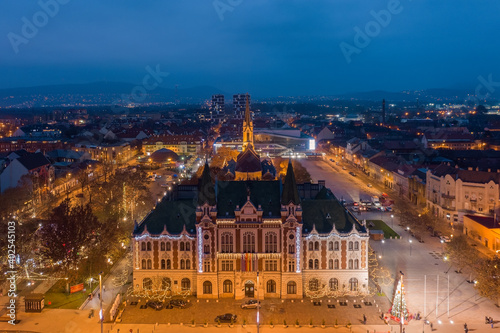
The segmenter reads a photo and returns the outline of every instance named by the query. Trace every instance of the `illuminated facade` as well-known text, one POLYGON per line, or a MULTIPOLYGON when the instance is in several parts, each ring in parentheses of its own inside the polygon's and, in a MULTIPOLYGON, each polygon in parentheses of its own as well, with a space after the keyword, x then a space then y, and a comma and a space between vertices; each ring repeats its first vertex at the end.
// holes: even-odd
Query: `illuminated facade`
POLYGON ((341 205, 325 186, 316 184, 318 190, 301 198, 298 193, 305 193, 301 184, 296 184, 292 167, 290 163, 284 183, 279 180, 229 181, 213 182, 206 166, 198 186, 182 186, 172 200, 163 200, 144 221, 136 225, 133 233, 134 269, 133 277, 134 289, 139 292, 144 289, 167 288, 169 294, 192 294, 200 298, 254 298, 258 295, 260 299, 269 298, 298 299, 304 297, 336 296, 348 294, 357 295, 368 291, 368 244, 369 236, 365 227, 341 205), (259 286, 257 286, 257 272, 259 272, 259 286))

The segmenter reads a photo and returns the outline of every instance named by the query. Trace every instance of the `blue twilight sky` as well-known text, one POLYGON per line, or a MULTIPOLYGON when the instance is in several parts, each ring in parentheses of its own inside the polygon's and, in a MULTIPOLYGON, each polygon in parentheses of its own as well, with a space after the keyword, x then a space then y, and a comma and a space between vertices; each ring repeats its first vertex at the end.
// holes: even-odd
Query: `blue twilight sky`
POLYGON ((178 84, 181 89, 206 84, 230 93, 249 92, 256 96, 337 94, 350 91, 423 89, 428 88, 474 88, 478 83, 477 77, 492 74, 494 82, 500 82, 500 0, 404 0, 396 7, 393 0, 122 0, 42 0, 41 1, 1 0, 0 5, 0 88, 52 84, 109 81, 140 83, 146 72, 145 67, 160 65, 161 70, 170 73, 163 83, 167 88, 178 84), (355 44, 355 27, 372 29, 369 45, 355 44), (389 6, 393 11, 389 23, 378 24, 370 12, 388 11, 389 6), (50 16, 41 12, 44 3, 53 5, 60 2, 57 12, 50 16), (340 47, 342 42, 355 52, 350 55, 349 64, 340 47), (34 23, 40 25, 36 33, 25 27, 34 23))

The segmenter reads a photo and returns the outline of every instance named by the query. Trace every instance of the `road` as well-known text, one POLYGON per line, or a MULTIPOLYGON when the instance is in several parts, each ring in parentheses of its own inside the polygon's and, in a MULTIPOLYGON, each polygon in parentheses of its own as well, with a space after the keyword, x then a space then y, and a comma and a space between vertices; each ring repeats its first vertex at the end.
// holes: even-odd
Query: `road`
MULTIPOLYGON (((432 237, 428 234, 423 235, 424 243, 420 243, 399 225, 398 217, 388 212, 364 212, 357 218, 362 219, 382 219, 400 235, 402 239, 388 239, 383 242, 371 241, 370 245, 377 255, 380 266, 387 268, 391 274, 393 283, 382 288, 390 301, 392 300, 397 281, 400 277, 399 271, 404 273, 405 288, 408 306, 411 313, 419 312, 434 324, 434 329, 439 329, 439 325, 454 325, 467 322, 469 326, 484 326, 484 316, 490 316, 497 320, 500 316, 500 309, 490 300, 480 297, 472 284, 467 282, 470 278, 469 272, 465 270, 460 274, 455 272, 456 268, 450 265, 443 254, 444 246, 437 237, 432 237)), ((349 176, 349 171, 360 172, 348 164, 335 165, 329 161, 321 161, 301 160, 302 165, 307 168, 314 181, 325 180, 326 184, 339 199, 344 199, 348 202, 353 201, 359 201, 360 197, 378 195, 385 190, 380 184, 373 183, 373 187, 369 188, 365 185, 368 180, 361 181, 360 177, 349 176), (344 165, 346 170, 341 169, 344 165)), ((410 325, 422 325, 421 322, 415 322, 410 325)), ((457 327, 454 331, 464 328, 457 327)))

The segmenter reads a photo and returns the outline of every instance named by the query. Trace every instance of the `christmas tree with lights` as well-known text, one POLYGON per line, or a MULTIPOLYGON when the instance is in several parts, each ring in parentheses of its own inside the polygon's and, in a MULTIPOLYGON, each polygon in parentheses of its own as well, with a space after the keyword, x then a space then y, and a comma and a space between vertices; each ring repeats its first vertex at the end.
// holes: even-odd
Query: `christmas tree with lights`
POLYGON ((394 297, 392 307, 390 312, 392 319, 398 321, 403 320, 404 324, 409 318, 409 314, 405 298, 405 295, 403 279, 403 275, 401 275, 401 278, 398 283, 396 291, 394 297))

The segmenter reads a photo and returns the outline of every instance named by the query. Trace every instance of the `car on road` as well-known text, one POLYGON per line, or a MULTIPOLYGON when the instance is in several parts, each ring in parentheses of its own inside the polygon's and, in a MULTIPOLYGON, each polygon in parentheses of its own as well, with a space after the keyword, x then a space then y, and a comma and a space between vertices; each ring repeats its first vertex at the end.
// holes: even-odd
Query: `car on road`
POLYGON ((368 182, 367 187, 371 188, 372 186, 373 185, 369 183, 368 182))
POLYGON ((260 304, 261 303, 254 299, 250 299, 241 305, 241 308, 244 309, 257 309, 255 308, 260 307, 260 304))
POLYGON ((352 172, 349 172, 350 175, 354 177, 356 176, 356 173, 355 173, 351 171, 352 172))
POLYGON ((158 311, 164 308, 164 304, 162 302, 156 301, 148 301, 146 305, 158 311))
POLYGON ((229 313, 225 313, 227 314, 220 315, 215 318, 215 322, 227 323, 231 323, 231 322, 235 323, 237 319, 237 315, 229 313))
POLYGON ((354 206, 350 209, 355 212, 356 212, 360 210, 360 207, 358 206, 354 206))
POLYGON ((170 301, 169 306, 172 307, 181 308, 185 308, 187 306, 187 302, 183 300, 179 299, 174 299, 170 301))
POLYGON ((439 239, 444 242, 447 243, 451 242, 451 241, 450 237, 446 236, 440 236, 439 239))
POLYGON ((342 170, 346 170, 346 167, 344 166, 343 165, 342 170))

